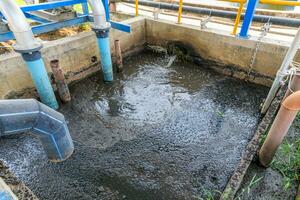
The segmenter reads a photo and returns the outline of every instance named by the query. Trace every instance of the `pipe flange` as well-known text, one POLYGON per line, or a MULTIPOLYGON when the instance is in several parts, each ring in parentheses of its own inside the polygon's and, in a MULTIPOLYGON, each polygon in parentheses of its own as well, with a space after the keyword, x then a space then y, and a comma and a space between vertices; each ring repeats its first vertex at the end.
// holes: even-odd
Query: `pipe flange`
POLYGON ((35 51, 31 52, 28 52, 24 53, 24 52, 21 54, 23 59, 27 62, 34 61, 40 59, 41 59, 41 52, 39 51, 35 51))
POLYGON ((110 23, 109 22, 105 23, 108 25, 105 27, 98 27, 92 26, 92 30, 96 33, 97 38, 104 38, 109 36, 109 31, 111 27, 110 23))
POLYGON ((110 22, 106 22, 105 25, 101 26, 93 24, 91 24, 92 30, 108 30, 112 27, 111 26, 110 22))
POLYGON ((13 49, 17 52, 22 54, 25 53, 29 53, 39 51, 43 46, 43 44, 38 42, 34 43, 30 48, 27 47, 25 48, 17 44, 17 43, 13 45, 13 49))

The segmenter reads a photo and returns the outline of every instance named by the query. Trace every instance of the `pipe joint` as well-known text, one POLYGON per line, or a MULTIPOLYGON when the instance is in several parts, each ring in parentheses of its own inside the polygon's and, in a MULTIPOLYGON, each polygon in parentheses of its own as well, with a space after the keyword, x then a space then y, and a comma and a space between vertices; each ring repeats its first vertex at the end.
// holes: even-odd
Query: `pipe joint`
MULTIPOLYGON (((41 59, 41 52, 39 51, 35 51, 33 52, 23 53, 21 54, 23 59, 27 62, 31 61, 35 61, 36 60, 41 59)), ((41 67, 43 67, 42 65, 41 67)))
POLYGON ((92 29, 92 30, 97 31, 103 31, 110 30, 111 26, 110 22, 105 22, 105 25, 99 25, 101 26, 93 24, 91 25, 92 29))
POLYGON ((105 38, 109 37, 109 32, 110 26, 109 28, 103 29, 93 29, 96 34, 96 37, 99 38, 105 38))
POLYGON ((13 45, 13 49, 17 52, 22 54, 25 53, 30 53, 38 51, 43 47, 42 43, 39 42, 35 39, 34 39, 30 46, 25 46, 21 44, 20 45, 17 40, 17 43, 13 45))
POLYGON ((11 135, 25 132, 30 131, 38 136, 39 136, 45 151, 49 159, 53 162, 60 162, 65 160, 73 154, 74 148, 73 142, 70 135, 64 116, 47 106, 41 103, 34 99, 24 99, 20 100, 0 100, 0 136, 7 135, 11 135))

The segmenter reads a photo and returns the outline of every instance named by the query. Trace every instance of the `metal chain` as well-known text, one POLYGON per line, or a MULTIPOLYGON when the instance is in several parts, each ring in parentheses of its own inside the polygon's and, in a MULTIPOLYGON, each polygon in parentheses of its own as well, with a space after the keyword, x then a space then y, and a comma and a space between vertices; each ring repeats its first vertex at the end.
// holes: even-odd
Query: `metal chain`
POLYGON ((211 11, 210 9, 210 13, 208 17, 204 19, 200 20, 200 25, 201 29, 203 29, 207 28, 206 24, 210 21, 211 17, 211 11))
POLYGON ((253 54, 251 58, 251 60, 248 71, 247 72, 245 79, 246 80, 248 79, 253 69, 256 59, 256 58, 258 51, 260 48, 262 41, 262 40, 267 34, 270 30, 271 25, 270 20, 272 18, 269 18, 268 22, 264 24, 261 28, 261 33, 257 41, 256 46, 253 52, 253 54))

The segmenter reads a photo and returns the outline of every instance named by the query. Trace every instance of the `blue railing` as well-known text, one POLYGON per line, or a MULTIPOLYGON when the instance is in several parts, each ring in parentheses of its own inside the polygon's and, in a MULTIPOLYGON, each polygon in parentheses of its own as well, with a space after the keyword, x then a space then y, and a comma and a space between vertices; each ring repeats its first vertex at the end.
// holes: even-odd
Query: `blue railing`
POLYGON ((240 32, 239 36, 242 38, 248 38, 248 32, 252 23, 253 18, 255 13, 256 8, 259 1, 260 0, 248 0, 248 3, 246 11, 244 18, 244 19, 240 32))
MULTIPOLYGON (((50 2, 45 3, 30 5, 22 6, 21 9, 24 13, 26 17, 34 21, 41 23, 40 25, 32 26, 32 30, 34 34, 39 34, 48 32, 56 30, 61 28, 70 26, 77 25, 87 22, 93 22, 93 17, 89 15, 89 10, 87 0, 64 0, 66 1, 50 2), (35 11, 52 9, 65 6, 71 6, 77 4, 81 4, 82 6, 83 13, 72 19, 56 22, 49 21, 45 19, 35 16, 29 12, 35 11)), ((108 0, 102 0, 106 11, 106 16, 107 20, 111 23, 112 28, 125 32, 130 33, 131 31, 131 26, 123 23, 111 21, 109 14, 109 9, 108 0)), ((5 41, 14 39, 14 34, 10 31, 4 33, 0 33, 0 43, 5 41)))

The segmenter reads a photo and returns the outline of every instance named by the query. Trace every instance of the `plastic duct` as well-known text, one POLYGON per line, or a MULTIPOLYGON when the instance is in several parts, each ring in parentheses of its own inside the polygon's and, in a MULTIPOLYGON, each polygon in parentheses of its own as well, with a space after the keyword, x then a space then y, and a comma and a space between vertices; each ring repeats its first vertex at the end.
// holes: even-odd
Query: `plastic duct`
POLYGON ((30 131, 35 134, 39 137, 41 141, 48 158, 53 162, 60 162, 65 160, 73 154, 74 148, 73 142, 70 135, 66 122, 63 115, 59 113, 47 106, 39 102, 34 99, 26 99, 22 100, 0 100, 0 136, 9 135, 30 131))

